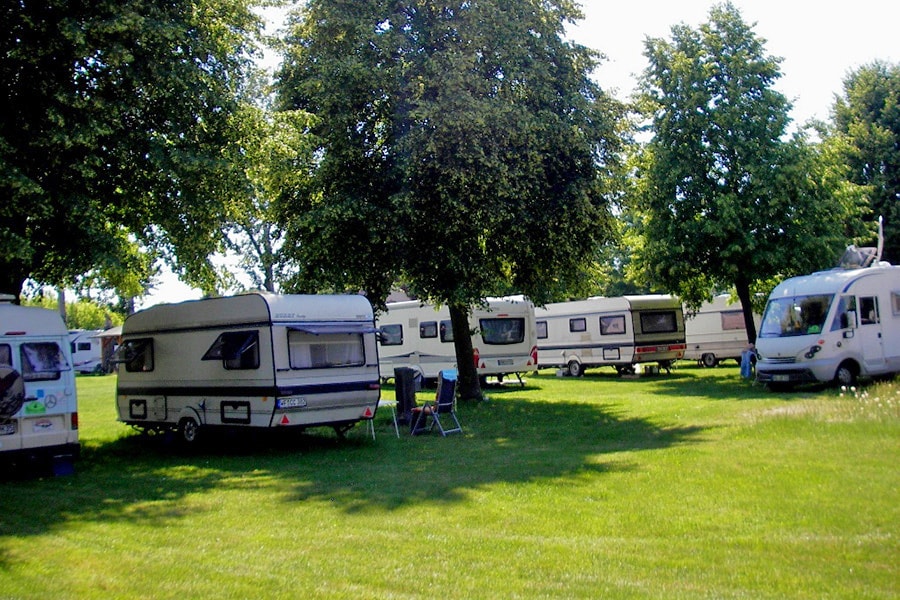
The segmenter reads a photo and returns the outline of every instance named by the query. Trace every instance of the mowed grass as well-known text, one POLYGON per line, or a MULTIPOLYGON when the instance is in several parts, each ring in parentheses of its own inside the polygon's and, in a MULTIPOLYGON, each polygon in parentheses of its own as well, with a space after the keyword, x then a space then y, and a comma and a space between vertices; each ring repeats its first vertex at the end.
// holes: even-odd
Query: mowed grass
POLYGON ((458 406, 464 435, 395 437, 388 410, 378 410, 375 441, 359 426, 341 440, 329 429, 311 430, 302 435, 228 435, 210 441, 195 453, 184 454, 160 437, 144 438, 115 420, 113 376, 79 378, 82 455, 71 477, 8 478, 0 483, 0 598, 848 598, 900 598, 900 386, 887 382, 844 393, 833 389, 777 394, 740 379, 737 367, 706 369, 681 366, 670 374, 624 380, 603 369, 577 379, 556 377, 549 371, 527 377, 526 385, 487 389, 489 401, 458 406))

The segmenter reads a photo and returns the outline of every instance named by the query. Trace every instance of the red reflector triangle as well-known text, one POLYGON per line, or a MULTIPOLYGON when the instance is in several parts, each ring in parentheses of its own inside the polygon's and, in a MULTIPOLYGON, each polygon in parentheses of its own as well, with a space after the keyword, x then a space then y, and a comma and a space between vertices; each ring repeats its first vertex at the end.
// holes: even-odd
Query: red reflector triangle
POLYGON ((370 408, 367 407, 364 413, 365 418, 366 417, 370 417, 372 416, 372 412, 370 408))
POLYGON ((280 424, 285 425, 290 424, 290 421, 287 415, 284 415, 281 420, 280 423, 280 424))

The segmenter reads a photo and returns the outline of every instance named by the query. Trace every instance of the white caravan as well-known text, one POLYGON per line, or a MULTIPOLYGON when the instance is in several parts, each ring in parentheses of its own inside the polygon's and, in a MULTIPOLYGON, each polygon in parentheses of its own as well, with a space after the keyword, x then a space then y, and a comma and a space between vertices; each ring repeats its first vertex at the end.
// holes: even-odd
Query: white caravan
MULTIPOLYGON (((731 303, 729 295, 723 294, 714 297, 712 301, 704 302, 696 312, 684 309, 686 347, 683 359, 697 361, 701 366, 714 367, 724 360, 733 359, 740 365, 741 353, 747 349, 749 342, 741 304, 737 302, 731 303)), ((761 316, 754 313, 754 320, 758 330, 761 316)))
POLYGON ((72 365, 68 332, 59 314, 50 310, 33 307, 25 307, 11 304, 12 296, 4 295, 0 299, 0 458, 15 462, 21 459, 48 459, 57 464, 69 464, 79 454, 78 417, 75 378, 72 365))
MULTIPOLYGON (((439 308, 414 300, 387 304, 387 310, 377 318, 380 335, 380 366, 382 379, 393 378, 393 370, 400 367, 411 368, 424 379, 437 379, 439 371, 457 367, 453 335, 448 306, 439 308)), ((537 347, 534 324, 534 305, 524 298, 488 298, 486 308, 477 307, 470 315, 469 322, 472 330, 473 360, 479 377, 495 376, 500 380, 510 374, 520 377, 519 373, 537 370, 537 347)))
POLYGON ((102 339, 100 335, 104 330, 69 330, 73 366, 76 372, 87 374, 103 372, 102 339))
POLYGON ((789 387, 796 384, 833 381, 842 385, 851 385, 858 377, 869 377, 900 372, 900 267, 876 261, 872 266, 853 268, 838 268, 784 280, 772 292, 767 303, 756 344, 757 354, 757 380, 773 387, 789 387))
POLYGON ((685 334, 682 304, 678 299, 667 295, 637 295, 618 297, 592 297, 584 300, 554 303, 535 309, 539 363, 541 367, 562 367, 571 376, 581 376, 586 368, 608 366, 615 368, 620 374, 633 373, 637 364, 655 363, 668 370, 674 361, 683 357, 685 349, 685 334))
POLYGON ((190 444, 205 427, 282 428, 333 427, 340 435, 361 420, 373 419, 380 395, 376 338, 372 308, 366 297, 351 295, 279 295, 252 293, 242 295, 154 306, 129 316, 122 327, 122 340, 113 360, 118 363, 117 406, 119 420, 144 431, 177 430, 181 442, 190 444))

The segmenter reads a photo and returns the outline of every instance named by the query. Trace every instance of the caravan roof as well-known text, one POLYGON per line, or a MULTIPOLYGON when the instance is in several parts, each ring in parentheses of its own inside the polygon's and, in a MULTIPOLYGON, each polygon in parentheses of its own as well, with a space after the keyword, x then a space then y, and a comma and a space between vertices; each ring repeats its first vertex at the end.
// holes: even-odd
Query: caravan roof
POLYGON ((0 322, 0 335, 48 335, 57 336, 61 335, 68 336, 68 331, 60 318, 52 319, 47 315, 59 315, 54 311, 36 307, 22 306, 10 304, 0 304, 0 314, 3 318, 0 322))

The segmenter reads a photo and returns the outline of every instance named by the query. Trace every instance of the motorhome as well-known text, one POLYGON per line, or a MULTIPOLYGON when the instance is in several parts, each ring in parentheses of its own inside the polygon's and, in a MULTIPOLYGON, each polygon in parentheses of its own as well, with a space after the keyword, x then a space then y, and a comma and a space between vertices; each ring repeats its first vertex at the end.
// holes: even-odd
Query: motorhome
POLYGON ((69 334, 73 365, 75 372, 86 374, 99 373, 104 372, 103 359, 103 347, 101 335, 104 330, 70 330, 69 334))
MULTIPOLYGON (((711 301, 705 302, 695 311, 684 308, 684 316, 686 347, 683 359, 694 361, 704 367, 714 367, 725 360, 734 359, 739 365, 742 353, 748 348, 749 340, 741 304, 737 301, 733 302, 728 294, 714 296, 711 301)), ((753 317, 758 330, 760 321, 760 315, 754 313, 753 317)))
POLYGON ((0 459, 16 462, 23 460, 47 460, 55 464, 70 464, 79 455, 79 439, 76 385, 71 356, 68 332, 59 314, 50 310, 12 304, 13 296, 3 295, 0 299, 0 459))
POLYGON ((581 376, 587 368, 609 366, 621 374, 635 373, 637 365, 655 363, 661 368, 670 369, 674 361, 683 357, 685 350, 685 330, 682 304, 676 297, 665 295, 635 295, 618 297, 593 297, 583 300, 554 303, 535 309, 536 326, 538 342, 538 361, 541 367, 558 367, 571 376, 581 376))
MULTIPOLYGON (((448 306, 437 307, 414 300, 387 304, 387 310, 379 316, 377 321, 380 332, 380 366, 382 379, 393 378, 393 370, 400 367, 411 368, 423 379, 436 380, 440 371, 457 367, 452 326, 448 306)), ((535 336, 533 304, 521 297, 501 298, 489 298, 485 307, 477 307, 470 314, 469 323, 472 331, 473 359, 479 377, 493 376, 502 381, 505 376, 514 375, 521 381, 521 373, 537 370, 537 342, 535 336)))
POLYGON ((844 262, 846 266, 788 279, 776 286, 770 295, 763 315, 756 346, 758 356, 756 366, 757 380, 773 387, 789 387, 804 383, 833 382, 842 385, 851 385, 859 378, 900 372, 900 268, 878 260, 868 266, 844 262))
POLYGON ((217 427, 248 428, 304 428, 330 426, 341 435, 360 421, 374 418, 380 395, 377 348, 373 312, 368 299, 357 295, 281 295, 250 293, 241 295, 157 305, 129 316, 122 325, 122 338, 113 360, 118 363, 117 406, 119 420, 143 431, 177 431, 180 442, 191 445, 203 429, 217 427))

